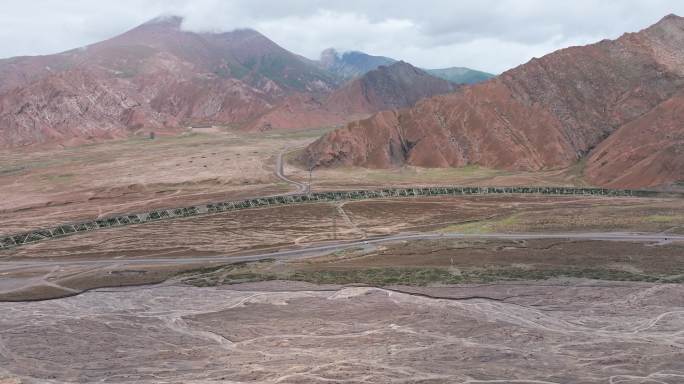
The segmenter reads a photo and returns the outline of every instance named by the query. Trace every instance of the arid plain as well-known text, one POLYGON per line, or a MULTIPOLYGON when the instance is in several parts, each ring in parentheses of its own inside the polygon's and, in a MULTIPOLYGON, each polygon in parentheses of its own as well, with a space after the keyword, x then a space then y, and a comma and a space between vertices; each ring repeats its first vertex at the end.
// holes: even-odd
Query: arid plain
MULTIPOLYGON (((243 210, 87 232, 1 251, 0 299, 0 382, 307 382, 620 383, 679 383, 684 377, 682 348, 684 259, 684 200, 673 194, 653 197, 511 195, 432 197, 326 202, 243 210)), ((1 233, 5 234, 121 213, 296 192, 296 183, 308 184, 309 170, 294 160, 299 150, 321 134, 321 130, 249 134, 223 128, 211 132, 126 140, 84 146, 3 151, 1 233), (276 175, 279 156, 284 157, 286 181, 276 175)), ((537 185, 584 186, 581 164, 568 169, 536 173, 492 170, 474 167, 446 170, 405 167, 389 170, 338 168, 312 171, 313 191, 363 189, 423 185, 537 185)))

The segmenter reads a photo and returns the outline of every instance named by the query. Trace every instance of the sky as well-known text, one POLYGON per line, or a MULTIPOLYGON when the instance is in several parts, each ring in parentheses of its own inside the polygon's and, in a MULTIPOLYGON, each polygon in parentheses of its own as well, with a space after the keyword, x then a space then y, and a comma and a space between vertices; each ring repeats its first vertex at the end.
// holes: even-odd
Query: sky
POLYGON ((184 17, 183 28, 194 31, 227 31, 239 28, 254 28, 288 50, 316 60, 322 50, 333 46, 339 51, 356 50, 403 60, 424 68, 462 66, 498 73, 558 49, 574 45, 583 45, 645 28, 671 12, 684 17, 684 0, 362 0, 108 0, 2 0, 0 10, 0 57, 54 53, 86 45, 112 37, 160 15, 178 15, 184 17))

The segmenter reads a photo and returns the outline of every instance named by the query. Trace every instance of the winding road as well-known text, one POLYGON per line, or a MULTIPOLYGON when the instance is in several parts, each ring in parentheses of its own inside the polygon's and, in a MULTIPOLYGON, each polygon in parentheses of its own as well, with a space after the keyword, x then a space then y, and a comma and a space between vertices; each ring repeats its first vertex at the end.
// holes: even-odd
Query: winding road
POLYGON ((298 182, 288 178, 284 173, 284 163, 283 158, 284 154, 293 148, 287 147, 278 154, 276 159, 275 174, 279 179, 296 187, 296 191, 282 194, 283 195, 306 194, 310 192, 310 186, 304 183, 298 182))

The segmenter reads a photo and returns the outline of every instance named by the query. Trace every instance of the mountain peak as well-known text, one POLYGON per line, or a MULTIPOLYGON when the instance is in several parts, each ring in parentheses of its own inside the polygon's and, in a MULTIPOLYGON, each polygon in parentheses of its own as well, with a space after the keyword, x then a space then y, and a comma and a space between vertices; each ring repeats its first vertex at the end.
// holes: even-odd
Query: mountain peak
POLYGON ((328 48, 321 53, 319 65, 325 69, 332 72, 343 79, 349 79, 363 75, 383 65, 389 65, 397 61, 386 57, 370 55, 359 51, 348 51, 341 54, 334 48, 328 48))
POLYGON ((254 29, 250 28, 240 28, 229 31, 220 33, 220 34, 225 35, 230 35, 236 38, 242 39, 251 38, 256 38, 265 39, 271 41, 270 39, 258 31, 254 29))
POLYGON ((679 16, 673 13, 667 15, 660 21, 669 20, 684 21, 684 17, 679 16))
POLYGON ((414 66, 409 63, 402 60, 399 60, 395 62, 381 67, 394 67, 399 68, 403 67, 408 68, 415 68, 414 66))
POLYGON ((165 15, 161 15, 154 18, 141 25, 144 26, 150 26, 170 28, 176 29, 180 29, 182 23, 184 19, 180 16, 171 14, 167 14, 165 15))
POLYGON ((321 65, 326 68, 330 68, 334 66, 339 59, 339 54, 335 48, 327 48, 321 52, 320 56, 320 60, 319 60, 321 65))
POLYGON ((427 74, 426 72, 402 60, 394 62, 381 65, 373 71, 369 71, 366 75, 377 73, 383 73, 400 75, 415 74, 427 74))
POLYGON ((654 29, 675 28, 684 29, 684 17, 681 17, 675 14, 668 14, 656 23, 647 29, 654 29))

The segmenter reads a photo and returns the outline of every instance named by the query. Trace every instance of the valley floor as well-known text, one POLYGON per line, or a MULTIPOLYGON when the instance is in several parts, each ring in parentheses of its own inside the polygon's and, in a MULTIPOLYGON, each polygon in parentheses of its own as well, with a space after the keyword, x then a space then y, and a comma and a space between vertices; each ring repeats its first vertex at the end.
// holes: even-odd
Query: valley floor
MULTIPOLYGON (((63 148, 21 148, 0 151, 0 181, 2 196, 0 203, 0 234, 12 234, 63 223, 87 220, 119 214, 292 192, 297 189, 275 175, 278 157, 284 153, 284 170, 288 177, 300 183, 309 183, 309 173, 305 166, 294 162, 299 150, 327 131, 323 129, 294 132, 245 133, 228 129, 211 133, 192 133, 171 137, 160 137, 155 140, 136 138, 63 148)), ((523 172, 508 172, 472 167, 457 169, 427 169, 408 167, 391 170, 370 170, 358 168, 318 169, 313 171, 312 188, 316 191, 428 185, 475 185, 480 186, 527 185, 582 186, 580 166, 571 169, 535 173, 523 172)))
MULTIPOLYGON (((0 251, 0 383, 127 382, 131 383, 302 382, 546 383, 672 384, 684 381, 684 199, 664 196, 646 198, 581 196, 485 195, 430 197, 329 202, 250 209, 85 232, 0 251)), ((136 139, 72 148, 0 153, 3 200, 0 204, 0 234, 122 213, 290 192, 306 188, 309 172, 292 161, 298 148, 315 139, 320 131, 250 135, 227 131, 148 140, 136 139), (284 178, 276 176, 281 154, 285 157, 284 178)), ((330 169, 314 171, 313 190, 351 189, 409 185, 583 185, 580 168, 531 174, 471 168, 448 170, 404 168, 393 170, 330 169)))

